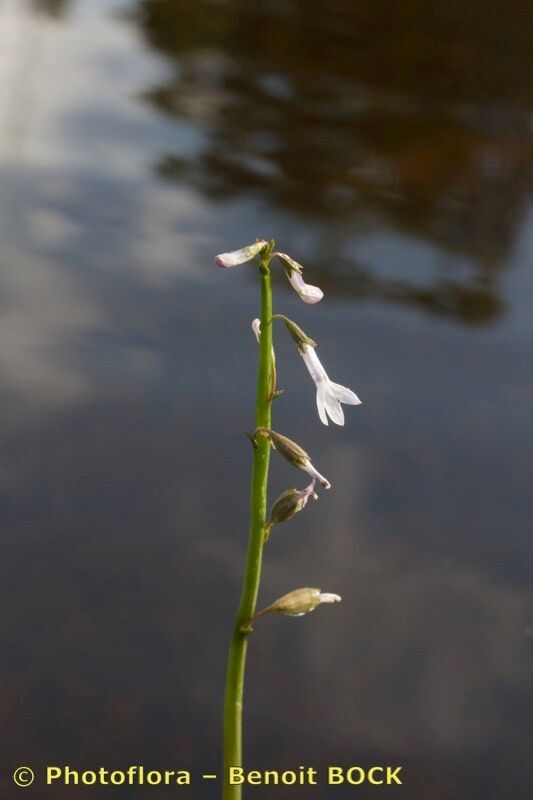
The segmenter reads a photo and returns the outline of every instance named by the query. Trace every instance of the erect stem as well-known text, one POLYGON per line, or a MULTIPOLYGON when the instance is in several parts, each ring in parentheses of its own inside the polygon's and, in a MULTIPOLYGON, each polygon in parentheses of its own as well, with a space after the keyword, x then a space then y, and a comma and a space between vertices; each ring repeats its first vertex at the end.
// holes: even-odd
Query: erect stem
MULTIPOLYGON (((241 596, 236 622, 230 646, 227 669, 224 716, 223 779, 223 800, 240 800, 242 793, 241 785, 229 785, 229 767, 242 766, 242 721, 244 681, 248 634, 240 630, 254 614, 259 589, 267 509, 267 492, 270 451, 270 444, 266 437, 260 436, 254 445, 251 490, 250 529, 241 596)), ((271 405, 273 388, 272 311, 272 295, 269 262, 274 245, 272 241, 261 253, 260 273, 261 293, 261 331, 259 345, 259 361, 256 406, 256 428, 271 428, 271 405)))

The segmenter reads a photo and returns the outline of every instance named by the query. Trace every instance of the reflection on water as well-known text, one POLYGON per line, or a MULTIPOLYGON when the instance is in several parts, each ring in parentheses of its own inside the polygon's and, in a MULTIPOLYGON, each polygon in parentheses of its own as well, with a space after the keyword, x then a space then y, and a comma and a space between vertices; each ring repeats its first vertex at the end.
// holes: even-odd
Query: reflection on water
MULTIPOLYGON (((15 796, 5 776, 19 763, 107 764, 216 770, 227 638, 238 592, 246 527, 249 451, 242 431, 251 429, 256 345, 248 327, 258 301, 250 270, 214 270, 212 254, 269 234, 308 266, 309 278, 326 289, 326 300, 314 309, 299 304, 281 280, 276 287, 279 310, 297 318, 317 340, 331 374, 356 389, 364 401, 343 430, 318 428, 311 387, 290 342, 278 333, 280 384, 287 390, 275 408, 279 426, 306 445, 334 487, 268 543, 262 599, 266 602, 303 582, 340 592, 345 602, 303 620, 265 619, 250 648, 247 720, 249 764, 261 768, 334 763, 404 763, 409 783, 393 795, 418 800, 526 799, 532 778, 528 758, 528 612, 532 374, 531 261, 533 230, 527 170, 531 108, 530 23, 527 4, 394 3, 387 12, 366 2, 130 2, 126 0, 13 0, 0 6, 0 222, 1 515, 2 534, 0 674, 4 751, 0 780, 5 797, 15 796)), ((274 458, 272 494, 295 482, 295 472, 274 458)), ((308 790, 293 788, 275 795, 308 799, 308 790)), ((116 790, 116 798, 146 797, 145 791, 116 790)), ((187 796, 205 798, 209 790, 197 784, 187 796)), ((49 796, 71 798, 72 790, 55 788, 49 796)))
POLYGON ((37 11, 42 11, 54 17, 58 16, 67 9, 70 4, 70 0, 33 0, 33 5, 37 11))
POLYGON ((530 125, 531 95, 530 10, 523 0, 504 5, 500 0, 466 14, 453 5, 395 2, 385 15, 379 4, 338 0, 334 3, 292 2, 253 5, 241 1, 191 4, 166 0, 140 3, 140 21, 152 45, 172 58, 175 68, 171 76, 148 92, 148 100, 167 113, 205 129, 207 133, 194 158, 171 152, 162 157, 157 168, 164 177, 196 184, 215 198, 259 193, 274 207, 327 224, 323 249, 329 253, 328 290, 413 304, 473 323, 485 323, 500 312, 499 279, 524 213, 528 187, 526 166, 531 152, 530 125), (357 241, 388 229, 401 232, 405 238, 420 237, 437 249, 440 263, 427 285, 419 287, 402 271, 384 280, 357 256, 357 241), (497 19, 512 17, 515 24, 497 28, 497 19))

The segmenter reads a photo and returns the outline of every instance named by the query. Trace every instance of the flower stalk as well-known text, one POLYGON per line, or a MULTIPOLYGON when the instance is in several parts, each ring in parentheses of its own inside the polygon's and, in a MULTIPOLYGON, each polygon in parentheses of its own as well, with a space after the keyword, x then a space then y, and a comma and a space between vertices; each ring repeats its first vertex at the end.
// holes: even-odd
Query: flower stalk
POLYGON ((317 499, 316 483, 329 490, 331 484, 313 465, 309 455, 299 444, 271 428, 271 403, 282 391, 277 389, 275 353, 273 346, 273 321, 278 319, 284 322, 300 353, 316 386, 318 411, 321 421, 327 425, 327 415, 340 426, 345 422, 341 403, 355 405, 361 402, 350 389, 332 382, 315 353, 316 343, 295 323, 283 315, 273 315, 270 266, 273 257, 281 260, 291 285, 305 303, 316 304, 324 295, 319 288, 305 283, 302 276, 302 266, 286 254, 274 252, 274 241, 268 242, 261 239, 250 245, 216 256, 215 262, 219 267, 230 268, 252 261, 258 255, 260 259, 261 317, 253 320, 252 327, 259 344, 259 358, 256 403, 256 425, 254 434, 247 434, 253 444, 249 536, 240 601, 228 657, 224 711, 223 780, 223 800, 242 800, 242 785, 230 783, 230 767, 243 767, 242 734, 243 700, 246 658, 249 634, 253 631, 252 623, 268 614, 279 614, 287 616, 302 616, 314 610, 318 605, 336 603, 341 599, 339 595, 308 587, 293 590, 257 612, 256 607, 260 583, 264 545, 273 526, 289 520, 303 509, 310 498, 317 499), (267 495, 271 446, 296 468, 306 471, 311 477, 311 483, 303 489, 290 488, 284 491, 273 504, 267 517, 267 495))
MULTIPOLYGON (((229 766, 242 766, 242 721, 244 681, 248 634, 241 630, 246 622, 252 618, 255 612, 260 581, 267 509, 267 493, 270 452, 270 442, 264 437, 257 437, 253 451, 251 491, 250 528, 243 583, 236 623, 231 642, 227 670, 224 717, 224 751, 223 800, 240 800, 242 794, 241 785, 229 785, 229 766)), ((261 334, 259 338, 259 361, 256 404, 256 428, 270 428, 274 370, 272 354, 272 294, 270 268, 270 260, 273 247, 273 241, 261 250, 260 274, 261 296, 261 334)))

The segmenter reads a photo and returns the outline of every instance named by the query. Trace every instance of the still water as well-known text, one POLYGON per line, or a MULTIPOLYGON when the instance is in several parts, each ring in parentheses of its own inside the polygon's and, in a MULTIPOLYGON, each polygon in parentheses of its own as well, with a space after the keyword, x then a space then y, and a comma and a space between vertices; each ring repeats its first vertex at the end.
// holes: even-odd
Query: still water
MULTIPOLYGON (((286 392, 275 404, 275 427, 301 442, 334 485, 315 505, 273 532, 265 558, 262 602, 305 584, 342 594, 344 603, 301 619, 264 618, 250 647, 246 716, 248 766, 262 769, 335 764, 403 764, 406 786, 381 792, 411 800, 524 800, 531 784, 528 696, 533 623, 527 605, 530 584, 533 360, 533 212, 529 171, 533 98, 531 5, 523 0, 460 3, 395 0, 386 7, 361 0, 214 1, 3 0, 0 4, 0 368, 2 373, 0 495, 2 525, 0 698, 3 742, 0 782, 4 798, 19 797, 9 775, 18 764, 171 768, 213 772, 219 768, 221 704, 227 643, 238 595, 246 535, 250 451, 243 433, 252 429, 256 345, 249 328, 258 301, 253 269, 216 270, 212 255, 263 237, 275 237, 327 294, 320 306, 303 306, 282 277, 276 283, 276 310, 296 319, 317 341, 331 377, 357 390, 364 406, 347 410, 346 428, 320 426, 309 378, 282 329, 277 334, 279 379, 286 392)), ((253 790, 257 797, 350 798, 356 791, 323 787, 253 790)), ((273 455, 272 493, 293 484, 299 475, 273 455)), ((175 789, 112 791, 116 798, 175 797, 175 789)), ((26 797, 72 798, 73 788, 27 788, 26 797)), ((214 786, 197 784, 182 795, 200 800, 218 795, 214 786)), ((357 797, 373 799, 376 789, 358 789, 357 797)), ((103 797, 105 789, 87 789, 83 797, 103 797)))

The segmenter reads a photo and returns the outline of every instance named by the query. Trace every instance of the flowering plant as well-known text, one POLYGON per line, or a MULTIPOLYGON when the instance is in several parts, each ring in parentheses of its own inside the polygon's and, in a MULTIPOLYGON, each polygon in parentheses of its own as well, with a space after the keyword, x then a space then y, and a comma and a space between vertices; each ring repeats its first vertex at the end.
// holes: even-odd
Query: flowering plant
POLYGON ((323 297, 322 289, 304 282, 302 266, 285 253, 274 252, 274 241, 259 240, 253 244, 215 256, 215 263, 222 268, 229 268, 250 262, 258 255, 261 292, 261 316, 251 323, 259 345, 259 364, 258 371, 255 432, 249 436, 253 446, 250 532, 240 601, 228 659, 224 716, 224 763, 223 800, 241 800, 242 786, 229 782, 229 767, 242 767, 242 717, 245 667, 248 638, 253 629, 252 623, 268 614, 279 614, 296 617, 312 612, 318 605, 335 603, 341 600, 340 595, 308 587, 292 590, 258 612, 256 606, 260 583, 263 549, 273 527, 290 519, 305 508, 310 498, 319 499, 315 489, 317 483, 327 490, 332 485, 314 466, 308 454, 299 444, 271 428, 271 410, 274 399, 278 396, 275 353, 273 345, 273 321, 281 320, 294 341, 316 387, 316 401, 320 421, 328 426, 328 418, 338 425, 344 425, 344 414, 341 404, 357 405, 361 402, 352 390, 331 381, 316 353, 317 344, 293 321, 285 316, 272 313, 271 262, 275 257, 281 261, 290 284, 304 302, 316 305, 323 297), (267 514, 267 492, 271 447, 294 466, 308 473, 313 480, 305 489, 287 488, 277 499, 267 514))

